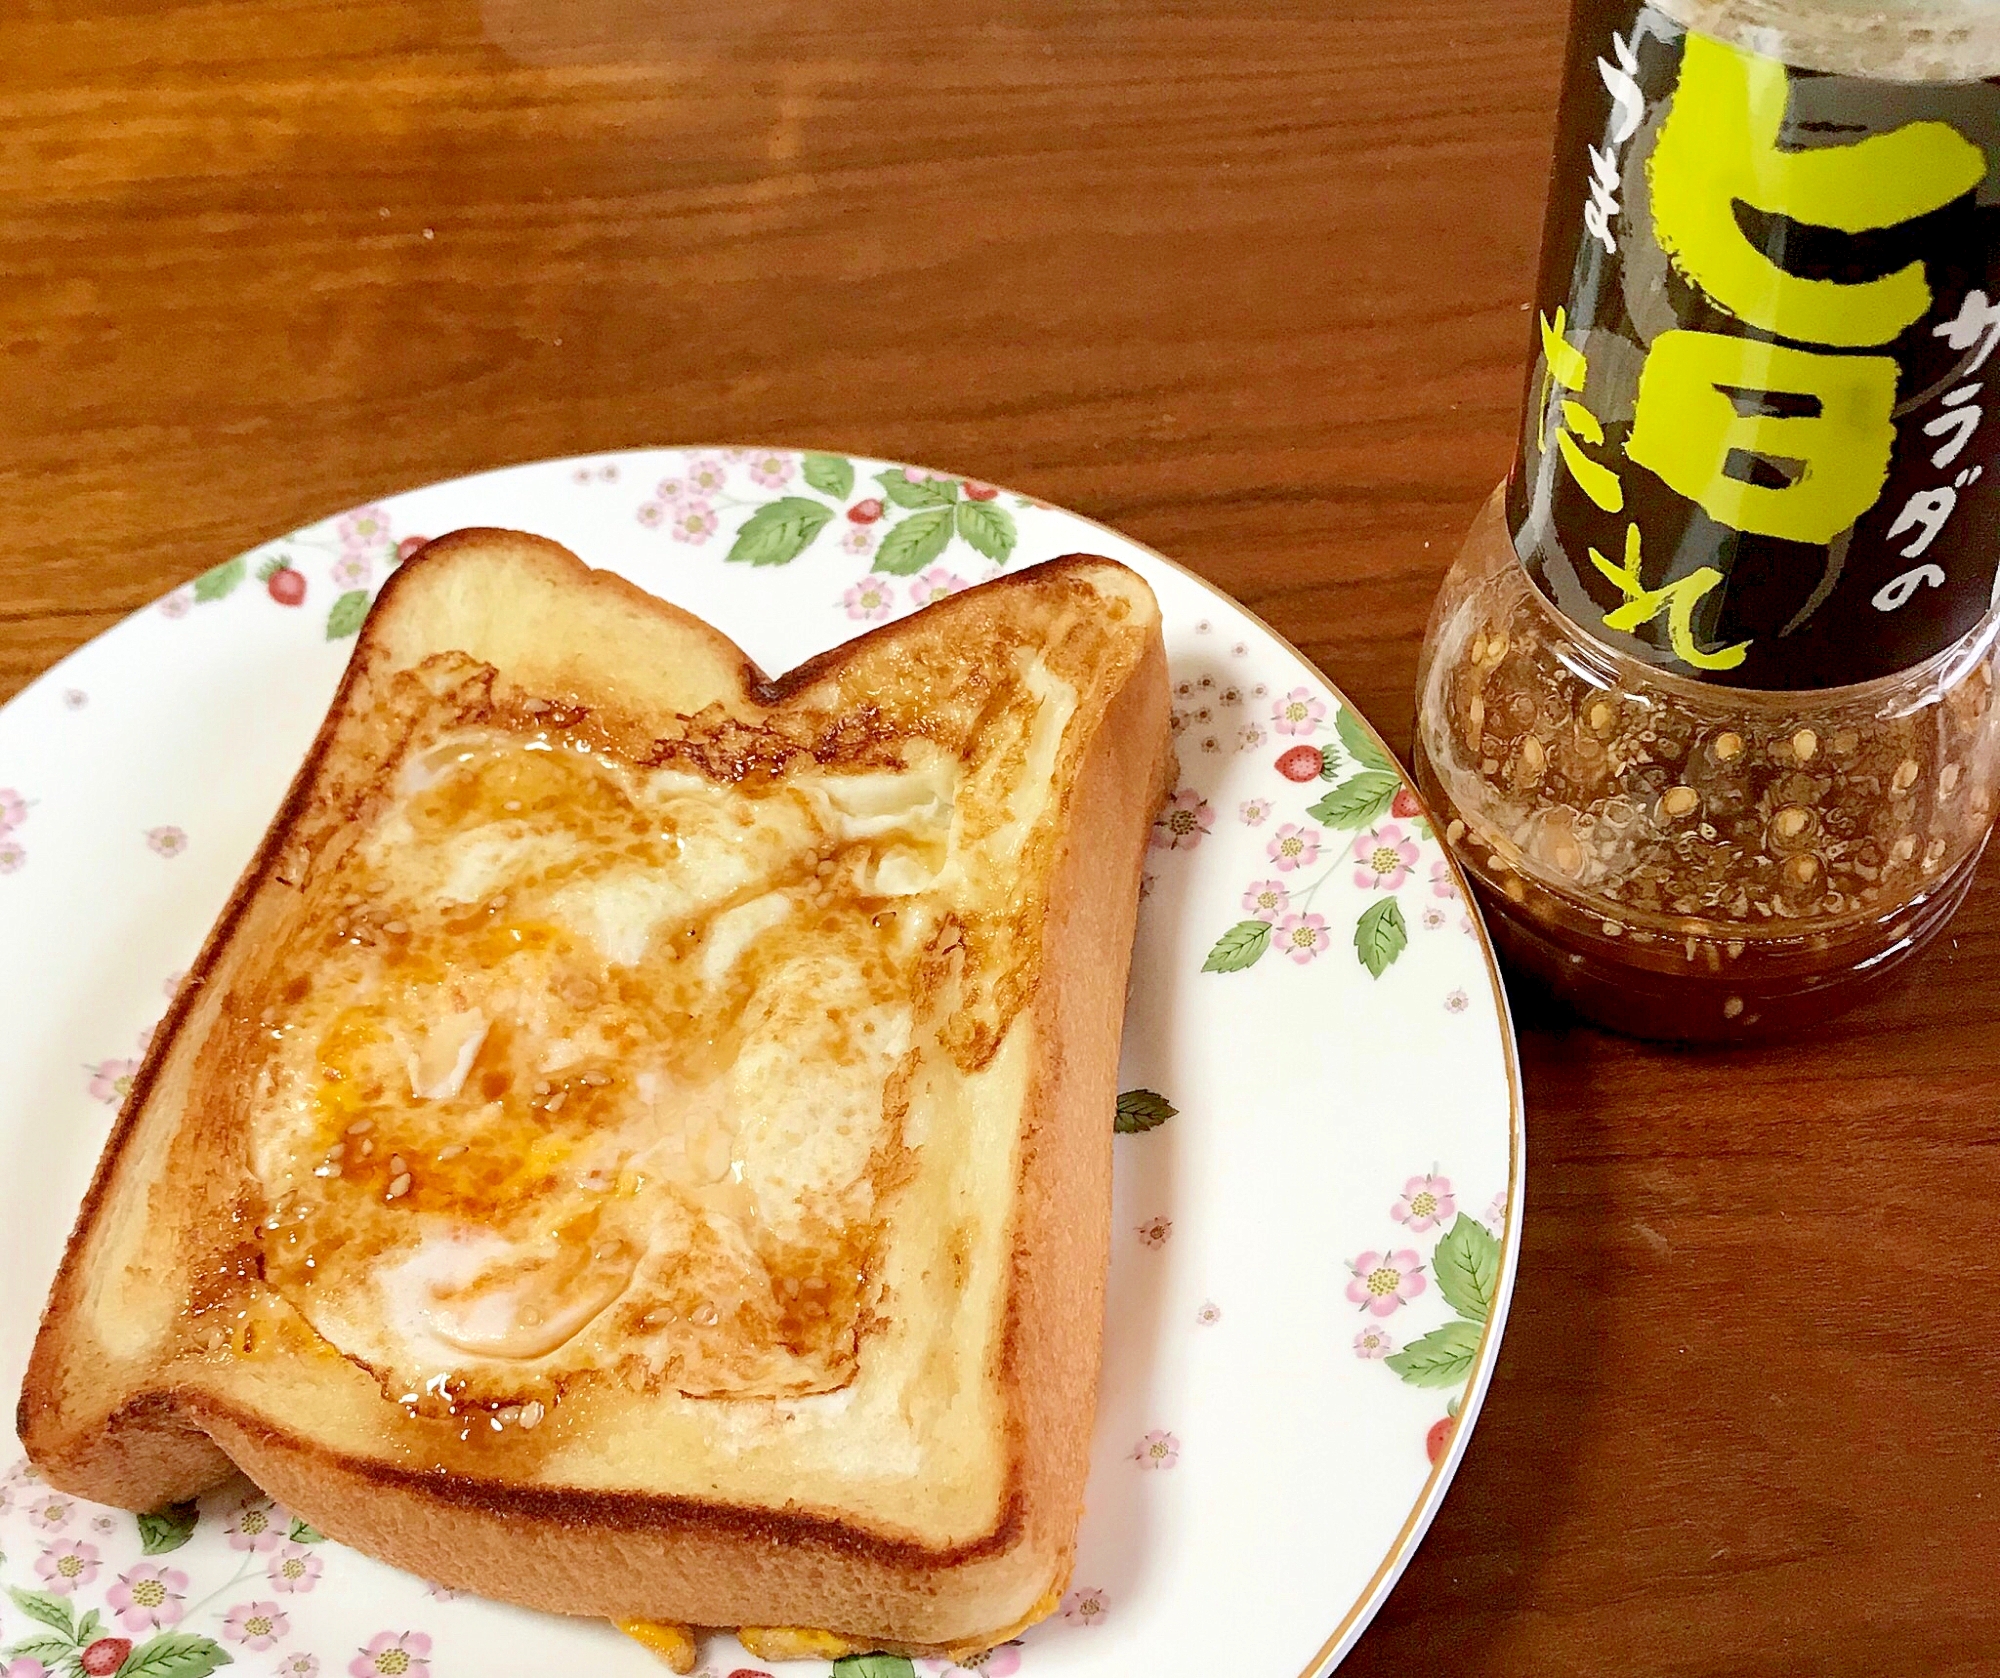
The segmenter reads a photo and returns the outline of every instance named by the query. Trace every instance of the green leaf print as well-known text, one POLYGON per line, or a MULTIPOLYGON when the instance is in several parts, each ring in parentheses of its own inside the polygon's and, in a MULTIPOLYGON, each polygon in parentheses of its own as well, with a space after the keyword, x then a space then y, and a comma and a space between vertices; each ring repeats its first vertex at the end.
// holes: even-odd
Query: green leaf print
POLYGON ((1359 919, 1354 936, 1354 946, 1362 963, 1376 979, 1397 959, 1409 942, 1407 929, 1398 905, 1393 898, 1385 898, 1366 910, 1359 919))
POLYGON ((1469 1376, 1482 1333, 1482 1325, 1457 1319, 1429 1333, 1383 1361, 1407 1383, 1420 1387, 1439 1388, 1457 1385, 1469 1376))
POLYGON ((1012 515, 992 501, 967 501, 958 502, 955 509, 957 532, 977 551, 989 560, 1004 564, 1010 556, 1017 542, 1017 528, 1012 515))
POLYGON ((353 590, 340 594, 329 610, 325 639, 332 641, 346 638, 357 634, 367 614, 370 596, 366 590, 353 590))
POLYGON ((802 460, 802 475, 807 486, 834 499, 843 500, 851 493, 856 478, 852 464, 846 457, 820 453, 806 453, 802 460))
POLYGON ((117 1678, 205 1678, 221 1666, 232 1664, 232 1657, 212 1639, 186 1632, 165 1632, 134 1649, 117 1671, 117 1678))
POLYGON ((65 1599, 49 1594, 10 1586, 8 1593, 18 1607, 33 1619, 60 1632, 67 1638, 74 1640, 74 1621, 71 1607, 65 1599))
POLYGON ((1336 731, 1351 757, 1360 765, 1369 769, 1396 772, 1394 763, 1381 748, 1367 728, 1351 710, 1342 705, 1336 719, 1336 731))
POLYGON ((288 1537, 291 1542, 299 1544, 311 1544, 325 1542, 325 1535, 302 1519, 294 1517, 290 1523, 288 1537))
POLYGON ((1153 1130, 1179 1111, 1164 1097, 1151 1090, 1136 1088, 1121 1093, 1117 1098, 1114 1129, 1117 1134, 1133 1134, 1153 1130))
POLYGON ((896 468, 876 475, 886 497, 894 505, 908 509, 926 509, 947 506, 958 499, 959 483, 954 479, 933 477, 914 482, 908 479, 902 469, 896 468))
POLYGON ((1333 829, 1355 830, 1368 826, 1389 810, 1402 783, 1394 771, 1367 769, 1339 784, 1309 808, 1307 813, 1323 825, 1333 829))
POLYGON ((102 1627, 102 1618, 99 1610, 91 1609, 77 1625, 75 1637, 78 1646, 87 1646, 99 1633, 102 1627))
POLYGON ((234 591, 245 579, 248 569, 246 559, 239 557, 216 566, 200 575, 193 585, 194 598, 199 602, 219 600, 234 591))
POLYGON ((1322 762, 1320 772, 1320 779, 1331 782, 1336 779, 1341 765, 1341 755, 1339 747, 1330 742, 1321 747, 1322 762))
POLYGON ((1432 1272, 1445 1299, 1467 1320, 1484 1323, 1490 1315, 1498 1280, 1500 1260, 1500 1243, 1480 1222, 1461 1212, 1448 1232, 1439 1241, 1432 1260, 1432 1272))
POLYGON ((1200 969, 1204 972, 1233 972, 1245 969, 1255 964, 1268 949, 1273 930, 1272 924, 1264 920, 1248 920, 1238 923, 1219 938, 1200 969))
POLYGON ((25 1659, 38 1661, 53 1672, 64 1657, 74 1655, 76 1644, 71 1640, 49 1632, 23 1639, 5 1650, 5 1655, 14 1659, 25 1659))
POLYGON ((136 1518, 143 1554, 150 1556, 165 1554, 180 1548, 190 1540, 198 1523, 198 1504, 193 1500, 188 1500, 140 1514, 136 1518))
POLYGON ((817 501, 802 497, 784 497, 757 509, 743 524, 726 558, 728 562, 765 566, 786 564, 797 558, 816 538, 833 516, 833 510, 817 501))
POLYGON ((952 508, 946 506, 912 514, 889 529, 883 540, 872 569, 877 572, 906 576, 918 572, 937 558, 949 542, 953 526, 952 508))
POLYGON ((868 1653, 846 1656, 834 1662, 831 1670, 832 1678, 915 1678, 914 1664, 907 1657, 884 1653, 868 1653))

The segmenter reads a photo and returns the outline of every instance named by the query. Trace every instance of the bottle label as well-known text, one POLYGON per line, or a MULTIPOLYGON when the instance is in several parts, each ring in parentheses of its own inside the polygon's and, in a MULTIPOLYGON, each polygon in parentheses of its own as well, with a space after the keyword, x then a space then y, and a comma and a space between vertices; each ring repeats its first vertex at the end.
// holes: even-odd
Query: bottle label
POLYGON ((1759 690, 1822 688, 1869 680, 1919 664, 1972 630, 1994 604, 2000 567, 2000 141, 2000 81, 1894 83, 1810 72, 1689 30, 1638 0, 1577 0, 1546 226, 1534 360, 1507 510, 1517 553, 1553 605, 1600 641, 1686 677, 1759 690))

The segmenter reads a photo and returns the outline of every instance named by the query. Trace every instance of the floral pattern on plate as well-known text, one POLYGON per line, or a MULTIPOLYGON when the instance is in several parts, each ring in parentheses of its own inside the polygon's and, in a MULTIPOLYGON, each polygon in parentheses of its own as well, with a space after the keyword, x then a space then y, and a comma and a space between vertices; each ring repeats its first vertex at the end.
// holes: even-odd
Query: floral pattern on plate
MULTIPOLYGON (((718 623, 774 669, 1020 566, 1072 551, 1104 552, 1139 569, 1164 607, 1178 778, 1150 833, 1120 1088, 1105 1372, 1078 1565, 1054 1617, 965 1665, 873 1654, 773 1668, 716 1636, 700 1652, 706 1678, 770 1672, 824 1678, 1087 1678, 1176 1669, 1192 1638, 1245 1672, 1321 1672, 1358 1633, 1439 1498, 1483 1386, 1511 1278, 1507 1193, 1520 1173, 1519 1123, 1502 1004, 1487 949, 1422 808, 1372 731, 1322 678, 1232 604, 1113 532, 968 476, 818 452, 707 447, 509 468, 344 512, 219 564, 71 659, 0 712, 0 911, 17 959, 0 1012, 0 1052, 42 1068, 65 1123, 26 1131, 0 1115, 0 1218, 37 1225, 29 1245, 51 1269, 98 1141, 138 1070, 159 1012, 192 955, 311 735, 376 591, 432 532, 490 523, 537 531, 718 623), (1329 1429, 1394 1470, 1367 1496, 1322 1446, 1329 1429), (1243 1487, 1311 1510, 1300 1541, 1281 1506, 1238 1520, 1243 1487), (138 980, 125 982, 69 952, 129 946, 138 980), (1169 1525, 1195 1536, 1188 1544, 1130 1541, 1169 1525), (1308 1599, 1283 1586, 1305 1566, 1322 1585, 1308 1599), (73 775, 79 754, 104 768, 94 790, 73 775), (230 801, 224 790, 251 781, 266 798, 230 801), (1310 1416, 1283 1396, 1313 1390, 1310 1416)), ((606 1627, 518 1613, 385 1569, 329 1541, 240 1482, 139 1518, 55 1493, 22 1464, 0 1486, 0 1678, 197 1678, 230 1663, 277 1678, 455 1678, 514 1669, 652 1675, 655 1657, 606 1627)), ((22 1356, 40 1306, 39 1285, 0 1294, 0 1338, 22 1356)))

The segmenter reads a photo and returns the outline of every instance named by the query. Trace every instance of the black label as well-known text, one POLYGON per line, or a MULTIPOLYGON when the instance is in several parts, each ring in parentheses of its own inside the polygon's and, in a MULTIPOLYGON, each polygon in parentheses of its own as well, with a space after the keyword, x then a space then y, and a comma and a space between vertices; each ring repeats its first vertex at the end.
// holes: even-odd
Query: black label
POLYGON ((1994 604, 2000 555, 2000 404, 2000 82, 1890 83, 1802 71, 1687 29, 1636 0, 1577 0, 1545 235, 1534 362, 1507 516, 1522 564, 1559 611, 1619 651, 1695 679, 1757 689, 1821 688, 1865 681, 1919 664, 1975 627, 1994 604))

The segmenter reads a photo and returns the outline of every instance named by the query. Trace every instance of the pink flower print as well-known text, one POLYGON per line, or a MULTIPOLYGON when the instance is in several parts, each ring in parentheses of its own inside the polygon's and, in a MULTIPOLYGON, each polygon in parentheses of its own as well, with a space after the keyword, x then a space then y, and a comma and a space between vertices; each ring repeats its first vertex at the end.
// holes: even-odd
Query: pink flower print
POLYGON ((1273 941, 1275 946, 1299 965, 1305 965, 1324 952, 1331 942, 1325 919, 1317 914, 1293 914, 1279 922, 1273 941))
POLYGON ((173 592, 161 600, 158 608, 162 615, 170 619, 177 619, 186 615, 194 604, 192 590, 182 589, 173 592))
POLYGON ((591 482, 591 474, 588 468, 579 466, 572 471, 572 480, 579 485, 585 485, 591 482))
MULTIPOLYGON (((965 1664, 941 1659, 920 1659, 915 1664, 916 1670, 930 1678, 1013 1678, 1020 1670, 1019 1640, 999 1646, 965 1664)), ((764 1678, 761 1674, 746 1674, 746 1678, 764 1678)))
POLYGON ((1156 1250, 1163 1246, 1171 1234, 1172 1226, 1171 1220, 1163 1216, 1157 1216, 1138 1227, 1137 1232, 1143 1245, 1156 1250))
POLYGON ((179 1570, 142 1562, 121 1574, 107 1594, 106 1603, 117 1615, 125 1630, 135 1633, 162 1629, 180 1621, 188 1585, 188 1576, 179 1570))
POLYGON ((275 1590, 288 1594, 307 1594, 313 1590, 323 1570, 322 1559, 299 1544, 285 1544, 266 1564, 267 1579, 275 1590))
POLYGON ((600 481, 609 482, 617 481, 619 474, 619 467, 614 463, 607 463, 599 468, 598 477, 600 481))
POLYGON ((0 788, 0 833, 5 833, 19 826, 26 817, 28 805, 24 797, 17 791, 10 788, 0 788))
POLYGON ((934 472, 926 468, 914 466, 907 466, 901 469, 906 482, 914 484, 938 479, 942 480, 947 475, 934 472))
MULTIPOLYGON (((676 505, 690 495, 689 484, 685 478, 670 476, 659 481, 655 488, 655 496, 658 502, 669 507, 676 505)), ((719 479, 715 488, 720 489, 719 479)))
POLYGON ((228 1526, 229 1544, 232 1549, 263 1552, 275 1549, 284 1540, 279 1525, 279 1518, 270 1500, 256 1496, 246 1497, 228 1526))
POLYGON ((1455 1014, 1465 1012, 1469 1005, 1468 994, 1462 989, 1455 989, 1447 994, 1444 1005, 1448 1011, 1455 1014))
POLYGON ((1350 1263, 1352 1279, 1345 1290, 1348 1298, 1376 1317, 1386 1317, 1425 1291, 1427 1285, 1420 1258, 1414 1250, 1405 1249, 1392 1252, 1365 1251, 1350 1263))
POLYGON ((1379 1360, 1394 1350, 1394 1343, 1386 1330, 1377 1324, 1371 1323, 1355 1336, 1353 1344, 1356 1356, 1365 1360, 1379 1360))
POLYGON ((1246 825, 1255 827, 1267 820, 1272 811, 1271 801, 1267 799, 1254 798, 1244 801, 1239 807, 1239 819, 1246 825))
POLYGON ((20 845, 11 841, 0 841, 0 874, 11 873, 22 867, 26 860, 26 853, 20 845))
POLYGON ((188 843, 187 834, 177 826, 166 825, 148 829, 145 836, 148 846, 158 854, 169 858, 177 856, 186 850, 188 843))
POLYGON ((1283 884, 1276 880, 1263 880, 1252 883, 1245 891, 1242 900, 1242 907, 1252 918, 1265 921, 1275 925, 1289 905, 1289 892, 1283 884))
POLYGON ((275 1670, 276 1678, 316 1678, 321 1667, 317 1657, 307 1652, 296 1652, 286 1656, 275 1670))
POLYGON ((1214 823, 1214 811, 1194 788, 1181 788, 1171 795, 1154 822, 1150 841, 1153 847, 1171 849, 1192 849, 1211 831, 1214 823))
POLYGON ((850 619, 878 621, 889 617, 894 609, 894 600, 889 583, 870 576, 842 593, 840 600, 850 619))
POLYGON ((1435 905, 1426 905, 1421 916, 1421 923, 1426 929, 1435 930, 1444 926, 1447 918, 1444 912, 1435 905))
POLYGON ((682 504, 672 511, 670 532, 674 540, 696 546, 703 544, 715 533, 719 523, 718 517, 706 500, 692 500, 682 504))
POLYGON ((663 523, 668 509, 658 502, 647 501, 641 504, 636 511, 637 521, 647 528, 656 528, 663 523))
POLYGON ((455 1601, 462 1594, 457 1589, 435 1581, 429 1581, 425 1585, 426 1594, 436 1600, 444 1602, 455 1601))
POLYGON ((875 527, 860 525, 851 525, 842 535, 839 545, 844 552, 860 557, 865 557, 874 552, 879 538, 879 531, 875 527))
POLYGON ((1141 902, 1151 895, 1157 884, 1157 877, 1149 872, 1142 872, 1139 893, 1141 902))
POLYGON ((1364 889, 1376 888, 1393 891, 1403 884, 1419 859, 1419 848, 1415 841, 1408 839, 1397 824, 1390 822, 1360 836, 1354 844, 1353 857, 1358 864, 1354 876, 1355 885, 1364 889))
POLYGON ((1418 1235, 1449 1221, 1457 1209, 1450 1179, 1432 1174, 1412 1176, 1407 1182, 1401 1196, 1392 1207, 1390 1216, 1418 1235))
POLYGON ((685 474, 686 494, 691 497, 706 498, 721 494, 726 486, 727 469, 722 460, 712 457, 698 457, 689 463, 685 474))
POLYGON ((966 587, 966 581, 941 566, 932 566, 912 581, 911 590, 913 602, 920 607, 948 597, 966 587))
POLYGON ((337 536, 344 548, 370 550, 386 545, 390 538, 390 522, 387 514, 378 506, 370 505, 341 516, 337 525, 337 536))
POLYGON ((230 1609, 224 1620, 223 1635, 229 1640, 261 1652, 271 1647, 290 1632, 288 1617, 274 1601, 239 1603, 230 1609))
POLYGON ((99 1551, 90 1544, 65 1539, 45 1548, 35 1564, 35 1570, 50 1592, 57 1595, 68 1595, 81 1586, 89 1584, 99 1571, 99 1551))
POLYGON ((1242 750, 1254 750, 1266 744, 1267 737, 1263 729, 1255 724, 1242 727, 1238 735, 1238 747, 1242 750))
POLYGON ((187 976, 187 969, 181 969, 168 976, 162 983, 162 993, 170 999, 177 995, 181 985, 187 976))
POLYGON ((1496 1232, 1503 1230, 1506 1224, 1508 1209, 1508 1199, 1506 1190, 1497 1192, 1485 1212, 1484 1221, 1489 1229, 1496 1232))
POLYGON ((63 702, 66 708, 73 711, 80 710, 88 705, 88 695, 86 691, 78 688, 69 688, 64 691, 63 702))
POLYGON ((1310 689, 1300 686, 1272 705, 1272 726, 1277 733, 1295 736, 1314 734, 1327 713, 1325 704, 1313 696, 1310 689))
POLYGON ((121 1101, 132 1092, 132 1074, 139 1071, 137 1060, 100 1060, 97 1065, 84 1068, 90 1075, 90 1099, 107 1105, 121 1101))
POLYGON ((351 551, 345 554, 332 566, 331 577, 336 587, 343 589, 356 589, 365 587, 370 579, 371 569, 369 561, 365 553, 351 551))
POLYGON ((399 1633, 383 1631, 370 1640, 351 1662, 348 1670, 352 1678, 429 1678, 428 1656, 432 1640, 427 1634, 407 1631, 399 1633))
POLYGON ((49 1491, 28 1504, 26 1512, 31 1525, 40 1532, 52 1533, 60 1531, 67 1526, 75 1511, 75 1500, 64 1494, 49 1491))
POLYGON ((1155 1429, 1145 1435, 1133 1448, 1129 1454, 1131 1459, 1138 1462, 1143 1469, 1170 1469, 1176 1466, 1181 1444, 1173 1434, 1155 1429))
POLYGON ((1101 1587, 1086 1587, 1070 1591, 1062 1600, 1060 1611, 1064 1619, 1080 1625, 1090 1626, 1101 1624, 1108 1610, 1108 1597, 1101 1587))
POLYGON ((91 1523, 92 1529, 102 1534, 108 1534, 114 1530, 116 1522, 109 1514, 101 1514, 92 1518, 91 1523))
POLYGON ((1459 895, 1459 889, 1449 863, 1444 860, 1437 860, 1431 867, 1430 874, 1434 896, 1445 899, 1456 899, 1459 895))
POLYGON ((1196 1322, 1202 1326, 1211 1326, 1220 1321, 1222 1316, 1221 1308, 1214 1301, 1206 1301, 1196 1312, 1196 1322))
POLYGON ((1319 854, 1319 839, 1315 830, 1296 824, 1288 823, 1282 825, 1267 846, 1267 854, 1281 872, 1290 872, 1312 864, 1319 854))
POLYGON ((796 461, 790 456, 773 452, 765 452, 752 455, 748 463, 748 472, 754 483, 769 489, 778 489, 788 483, 796 472, 796 461))
POLYGON ((6 1664, 4 1668, 0 1668, 0 1678, 49 1678, 48 1669, 37 1659, 27 1656, 22 1656, 6 1664))

